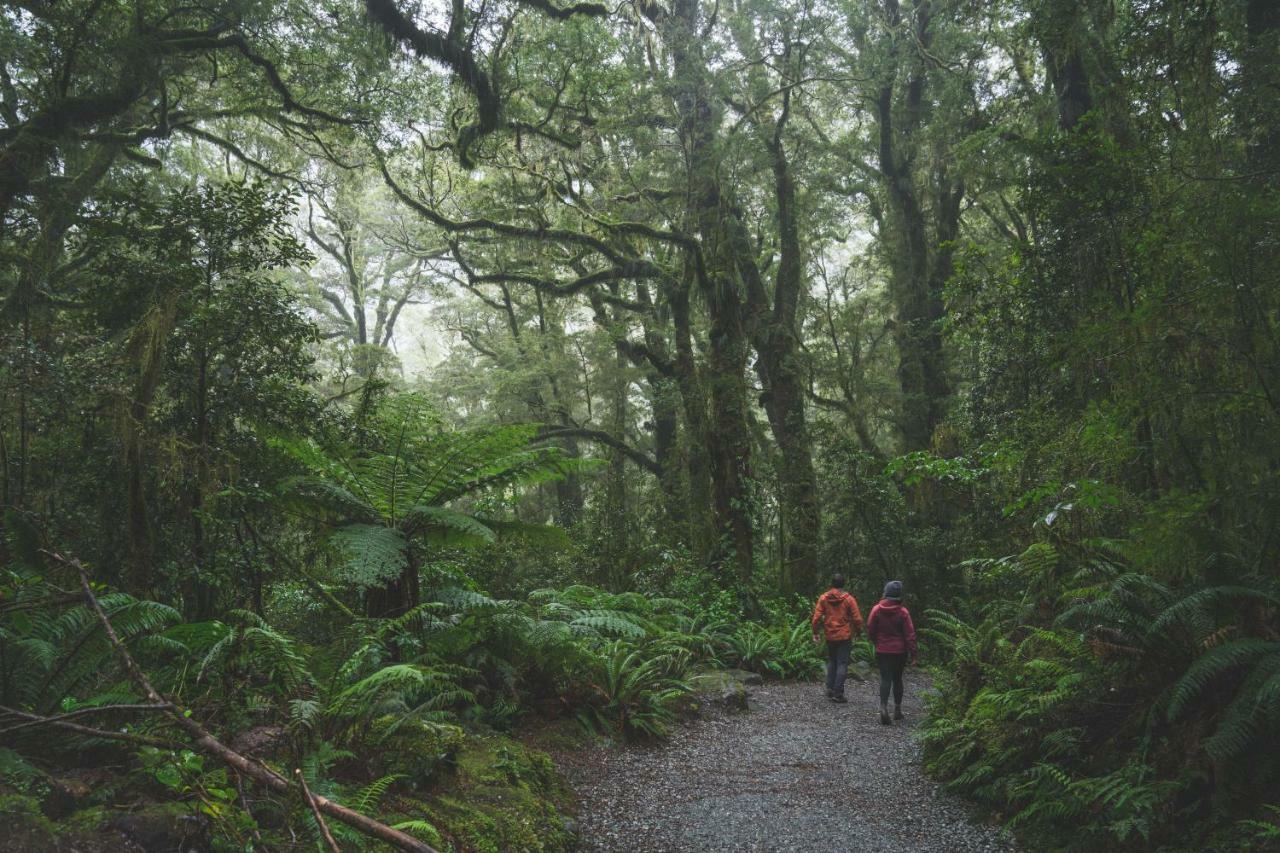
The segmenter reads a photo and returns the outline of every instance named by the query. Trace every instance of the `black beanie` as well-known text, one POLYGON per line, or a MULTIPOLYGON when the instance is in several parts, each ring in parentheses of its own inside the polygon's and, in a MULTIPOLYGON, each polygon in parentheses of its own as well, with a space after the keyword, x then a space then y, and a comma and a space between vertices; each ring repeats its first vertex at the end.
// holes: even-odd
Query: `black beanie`
POLYGON ((884 598, 895 601, 900 601, 903 593, 903 585, 900 581, 892 580, 885 585, 883 593, 884 598))

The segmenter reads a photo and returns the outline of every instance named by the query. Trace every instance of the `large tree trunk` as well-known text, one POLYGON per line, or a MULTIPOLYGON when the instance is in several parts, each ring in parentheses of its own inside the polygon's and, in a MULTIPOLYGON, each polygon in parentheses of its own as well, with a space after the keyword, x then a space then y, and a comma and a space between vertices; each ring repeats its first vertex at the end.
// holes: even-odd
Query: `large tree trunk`
POLYGON ((651 413, 653 421, 654 457, 660 469, 659 483, 663 496, 665 520, 673 537, 684 544, 689 544, 692 540, 687 527, 689 520, 685 512, 685 490, 679 462, 679 392, 673 380, 654 371, 646 378, 650 387, 651 413))
MULTIPOLYGON (((542 417, 554 417, 561 426, 572 426, 569 411, 569 402, 565 399, 551 360, 552 355, 558 356, 562 329, 560 321, 556 319, 555 353, 548 351, 553 338, 549 335, 550 323, 541 291, 535 291, 540 334, 539 343, 544 362, 547 366, 547 380, 555 412, 548 412, 540 393, 535 392, 532 408, 542 417)), ((585 502, 581 480, 576 473, 571 473, 555 482, 555 520, 561 527, 571 527, 581 520, 585 502)), ((577 458, 581 455, 577 442, 572 438, 564 438, 559 444, 570 458, 577 458)), ((520 349, 524 353, 524 346, 512 312, 511 317, 511 330, 520 349)), ((506 303, 510 311, 510 300, 506 303)))
POLYGON ((705 380, 709 388, 711 414, 705 438, 709 457, 717 535, 715 559, 730 580, 736 581, 745 604, 749 603, 748 587, 754 571, 754 536, 749 485, 751 437, 747 419, 748 399, 745 373, 749 352, 744 294, 737 276, 732 241, 725 224, 732 214, 725 209, 719 181, 719 156, 715 149, 715 136, 722 114, 712 106, 707 89, 707 70, 698 28, 698 0, 678 0, 671 13, 667 35, 671 50, 682 141, 689 163, 689 210, 700 239, 702 268, 696 273, 709 313, 709 352, 705 380))
MULTIPOLYGON (((609 588, 618 591, 626 588, 629 550, 628 533, 628 501, 626 477, 627 458, 620 448, 610 448, 609 463, 606 475, 604 507, 602 525, 605 541, 601 557, 603 564, 603 578, 609 588)), ((615 437, 625 441, 628 412, 627 398, 629 387, 627 376, 628 358, 621 348, 615 348, 615 370, 609 395, 611 412, 609 429, 615 437)))
POLYGON ((784 112, 770 144, 774 172, 779 234, 780 259, 776 276, 772 312, 759 305, 756 330, 757 370, 764 390, 763 403, 779 453, 778 473, 780 510, 783 528, 780 584, 785 591, 809 593, 819 586, 820 516, 817 503, 817 483, 806 416, 804 371, 799 359, 798 305, 803 288, 803 265, 796 208, 795 185, 781 135, 790 101, 784 94, 784 112))
MULTIPOLYGON (((748 348, 742 321, 742 307, 736 296, 726 295, 711 306, 709 376, 712 414, 708 439, 717 530, 720 538, 716 545, 716 559, 731 571, 743 590, 752 578, 754 562, 754 536, 749 488, 751 436, 747 421, 747 391, 745 377, 748 348)), ((721 276, 712 280, 710 290, 724 290, 728 286, 721 276)))
POLYGON ((1272 0, 1249 0, 1246 6, 1246 41, 1241 63, 1242 107, 1238 114, 1245 138, 1248 161, 1258 175, 1257 182, 1273 188, 1280 182, 1280 5, 1272 0))
MULTIPOLYGON (((890 257, 890 294, 896 309, 894 337, 898 353, 898 380, 902 396, 900 430, 904 452, 929 449, 934 431, 944 416, 950 390, 946 375, 941 330, 943 315, 942 287, 950 273, 950 251, 940 252, 937 240, 931 244, 927 220, 915 164, 922 143, 919 137, 923 122, 925 71, 914 58, 916 64, 910 73, 900 103, 896 106, 892 83, 883 85, 877 95, 875 109, 879 138, 879 166, 887 200, 888 250, 890 257)), ((929 6, 926 2, 916 6, 911 24, 915 41, 927 49, 931 41, 929 6)), ((890 22, 894 28, 904 25, 896 2, 886 3, 890 22)), ((939 241, 949 228, 942 224, 934 231, 939 241)), ((901 56, 894 43, 892 53, 895 60, 901 56)))
POLYGON ((212 582, 212 567, 204 523, 203 493, 209 479, 208 453, 209 449, 208 364, 209 358, 206 348, 201 344, 196 355, 197 365, 196 390, 194 403, 195 441, 195 471, 192 477, 189 494, 192 543, 192 564, 189 575, 184 580, 184 612, 189 621, 204 621, 213 618, 216 599, 216 587, 212 582))
POLYGON ((135 329, 129 345, 129 356, 138 366, 138 377, 129 401, 124 440, 127 473, 128 553, 127 590, 138 595, 146 595, 154 590, 154 548, 147 499, 148 461, 146 451, 147 422, 161 377, 166 346, 177 317, 177 294, 170 294, 163 303, 152 308, 135 329))
POLYGON ((691 535, 689 540, 698 561, 709 562, 712 558, 717 537, 712 508, 711 472, 707 440, 708 430, 707 402, 694 354, 689 297, 692 261, 683 281, 668 294, 675 334, 675 376, 680 395, 686 428, 684 432, 684 451, 688 481, 688 523, 691 535))

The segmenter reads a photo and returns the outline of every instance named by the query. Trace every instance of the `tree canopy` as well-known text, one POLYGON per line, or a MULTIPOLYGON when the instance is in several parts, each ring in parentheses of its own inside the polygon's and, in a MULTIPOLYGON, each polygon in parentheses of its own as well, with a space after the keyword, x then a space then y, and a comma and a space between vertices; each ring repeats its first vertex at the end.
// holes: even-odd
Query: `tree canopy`
MULTIPOLYGON (((0 655, 0 765, 34 781, 71 762, 75 745, 100 747, 208 817, 225 849, 269 849, 303 823, 319 842, 481 849, 465 818, 412 798, 459 782, 453 758, 477 729, 507 731, 523 716, 574 717, 623 737, 663 737, 695 668, 736 663, 779 677, 809 675, 815 659, 792 628, 835 571, 864 602, 901 579, 943 673, 923 741, 930 771, 1002 817, 1034 847, 1237 848, 1275 842, 1280 765, 1264 748, 1280 731, 1280 7, 1267 0, 865 0, 688 0, 291 3, 44 0, 8 4, 0 14, 0 655), (304 784, 234 743, 235 732, 275 726, 304 784), (53 725, 75 740, 64 750, 35 738, 53 725)), ((2 782, 0 797, 32 797, 37 783, 2 782)))

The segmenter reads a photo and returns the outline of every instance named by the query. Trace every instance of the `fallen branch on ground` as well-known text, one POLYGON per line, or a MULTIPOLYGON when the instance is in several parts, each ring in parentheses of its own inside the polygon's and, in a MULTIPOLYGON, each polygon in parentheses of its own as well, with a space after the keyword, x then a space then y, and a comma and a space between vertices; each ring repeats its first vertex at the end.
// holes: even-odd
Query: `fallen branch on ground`
POLYGON ((296 768, 295 774, 301 787, 304 797, 313 814, 319 829, 331 853, 341 853, 340 849, 332 835, 317 805, 316 801, 307 784, 300 768, 296 768))
MULTIPOLYGON (((234 751, 218 740, 177 703, 167 701, 158 693, 120 640, 92 589, 85 569, 79 561, 46 551, 51 558, 77 571, 85 598, 103 628, 108 640, 118 655, 130 679, 150 702, 166 706, 163 712, 193 739, 196 747, 265 787, 286 796, 297 793, 292 783, 268 767, 234 751)), ((368 817, 319 795, 311 795, 316 809, 363 833, 411 853, 438 853, 435 849, 408 834, 368 817)))

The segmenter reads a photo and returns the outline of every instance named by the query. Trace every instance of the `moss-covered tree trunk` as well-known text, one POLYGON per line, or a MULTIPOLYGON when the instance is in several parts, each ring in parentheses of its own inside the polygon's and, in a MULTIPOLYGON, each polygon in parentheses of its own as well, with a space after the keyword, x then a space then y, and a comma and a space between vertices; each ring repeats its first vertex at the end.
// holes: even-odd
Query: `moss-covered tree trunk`
POLYGON ((690 217, 700 239, 700 253, 694 260, 694 271, 709 314, 707 371, 704 378, 710 411, 706 441, 712 485, 717 538, 715 560, 745 595, 754 571, 754 537, 750 488, 751 437, 747 419, 748 399, 745 373, 750 350, 746 322, 746 298, 737 274, 732 237, 726 223, 731 216, 719 183, 720 157, 715 137, 723 112, 711 99, 707 79, 708 72, 698 29, 699 7, 697 0, 679 0, 673 7, 665 32, 672 58, 675 94, 680 117, 680 136, 688 164, 688 202, 690 217))

